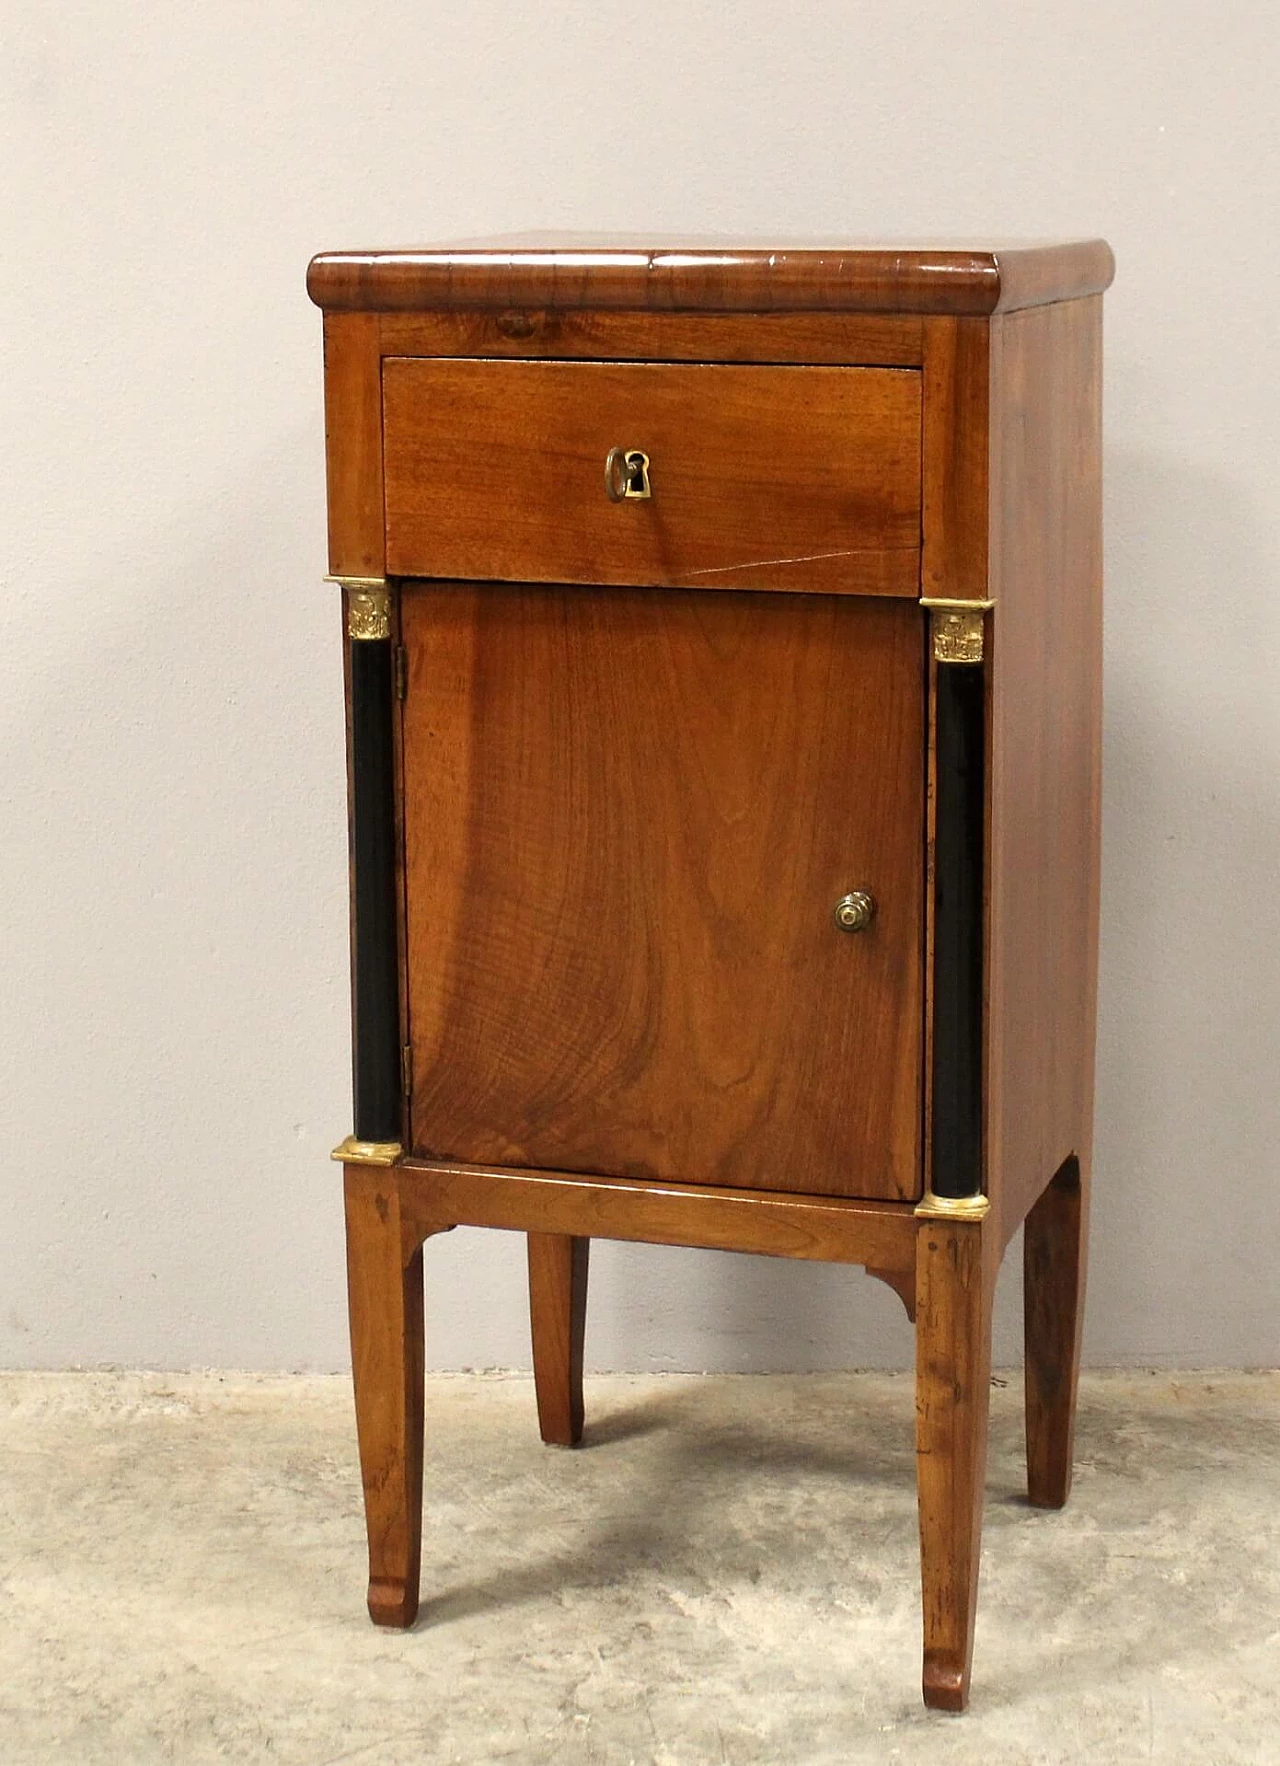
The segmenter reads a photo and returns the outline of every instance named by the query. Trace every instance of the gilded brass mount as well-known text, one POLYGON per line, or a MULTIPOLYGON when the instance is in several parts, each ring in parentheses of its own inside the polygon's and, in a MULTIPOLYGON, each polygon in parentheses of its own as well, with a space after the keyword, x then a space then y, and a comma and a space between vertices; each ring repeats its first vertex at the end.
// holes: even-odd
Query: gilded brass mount
POLYGON ((403 1146, 397 1142, 376 1142, 362 1141, 348 1135, 331 1154, 331 1159, 338 1162, 388 1167, 394 1166, 403 1155, 403 1146))
POLYGON ((950 664, 980 664, 984 657, 985 614, 995 604, 989 600, 968 601, 943 598, 921 598, 920 605, 928 610, 931 616, 933 656, 936 662, 950 664))
POLYGON ((969 1221, 982 1221, 988 1213, 990 1206, 989 1198, 982 1194, 960 1197, 948 1197, 938 1196, 927 1190, 914 1210, 916 1218, 969 1221))
POLYGON ((347 636, 353 640, 389 640, 391 633, 391 592, 385 579, 331 575, 324 579, 340 585, 347 593, 347 636))

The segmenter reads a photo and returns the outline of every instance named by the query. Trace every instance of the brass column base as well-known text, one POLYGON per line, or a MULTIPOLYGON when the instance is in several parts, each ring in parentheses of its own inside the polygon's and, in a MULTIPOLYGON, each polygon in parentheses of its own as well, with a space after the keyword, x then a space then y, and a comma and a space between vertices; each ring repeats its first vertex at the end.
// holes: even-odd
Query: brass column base
POLYGON ((394 1166, 403 1155, 403 1146, 397 1142, 380 1142, 362 1141, 348 1135, 331 1154, 331 1159, 338 1162, 389 1167, 394 1166))
POLYGON ((914 1210, 915 1217, 920 1218, 979 1221, 985 1218, 990 1208, 989 1198, 983 1194, 961 1197, 943 1197, 927 1191, 914 1210))

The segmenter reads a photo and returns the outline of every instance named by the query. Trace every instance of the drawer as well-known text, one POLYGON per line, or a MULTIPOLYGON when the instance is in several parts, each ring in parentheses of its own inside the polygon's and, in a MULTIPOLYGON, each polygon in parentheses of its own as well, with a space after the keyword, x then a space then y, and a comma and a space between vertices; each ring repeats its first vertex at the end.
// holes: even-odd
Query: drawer
POLYGON ((907 1201, 921 1193, 925 656, 916 606, 888 598, 505 584, 413 583, 400 596, 409 679, 403 717, 407 1000, 413 1076, 410 1142, 414 1155, 494 1165, 907 1201), (844 931, 834 910, 856 890, 875 901, 869 925, 844 931))
POLYGON ((382 363, 387 570, 397 576, 915 596, 918 592, 921 513, 921 375, 915 369, 512 361, 390 357, 382 363), (611 501, 606 488, 606 460, 614 448, 647 455, 650 496, 611 501))

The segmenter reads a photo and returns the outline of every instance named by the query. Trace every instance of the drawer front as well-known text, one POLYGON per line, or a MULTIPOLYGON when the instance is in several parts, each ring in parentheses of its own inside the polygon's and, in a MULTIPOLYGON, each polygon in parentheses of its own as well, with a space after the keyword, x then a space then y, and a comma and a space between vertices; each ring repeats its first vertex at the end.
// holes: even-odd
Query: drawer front
POLYGON ((468 1162, 853 1196, 910 1199, 919 1195, 921 1162, 924 650, 917 609, 900 602, 849 597, 500 585, 406 584, 401 627, 410 669, 403 732, 409 1030, 413 1057, 412 1152, 468 1162), (832 910, 859 888, 875 897, 875 915, 864 931, 841 931, 832 910))
POLYGON ((921 511, 921 375, 913 369, 508 361, 392 357, 382 364, 387 569, 396 576, 792 590, 912 596, 918 595, 921 511), (650 496, 613 502, 606 491, 606 459, 614 448, 648 455, 650 496))

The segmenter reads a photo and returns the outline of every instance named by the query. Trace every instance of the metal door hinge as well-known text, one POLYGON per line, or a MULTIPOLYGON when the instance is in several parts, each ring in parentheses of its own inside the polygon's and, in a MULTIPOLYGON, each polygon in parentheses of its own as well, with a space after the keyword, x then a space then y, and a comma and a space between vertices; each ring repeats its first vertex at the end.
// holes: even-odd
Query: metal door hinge
POLYGON ((413 1064, 412 1059, 412 1048, 411 1044, 404 1044, 401 1051, 402 1085, 403 1096, 406 1101, 410 1099, 412 1095, 413 1064))
POLYGON ((397 700, 402 702, 407 698, 408 680, 408 663, 406 646, 396 645, 394 651, 394 671, 395 693, 397 700))

